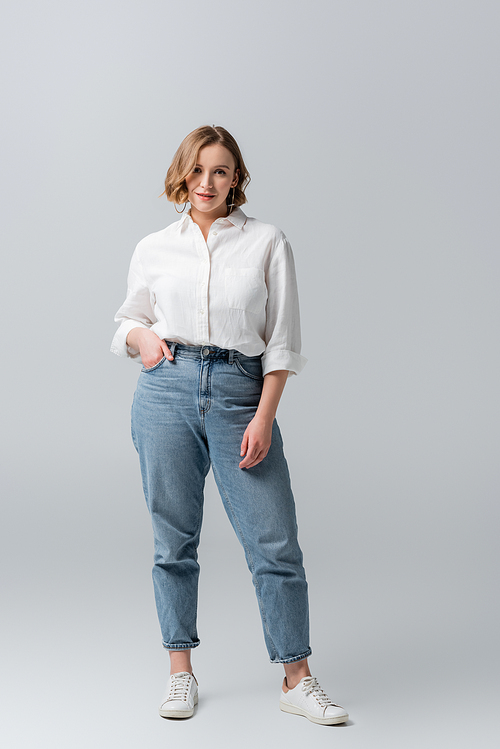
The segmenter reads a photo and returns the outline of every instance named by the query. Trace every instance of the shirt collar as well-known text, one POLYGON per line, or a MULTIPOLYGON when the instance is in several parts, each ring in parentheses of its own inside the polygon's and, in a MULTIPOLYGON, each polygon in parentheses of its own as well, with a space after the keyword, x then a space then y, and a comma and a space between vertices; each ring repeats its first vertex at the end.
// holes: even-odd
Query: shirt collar
POLYGON ((229 215, 222 220, 232 222, 236 228, 242 229, 246 222, 247 218, 246 214, 237 206, 229 215))
MULTIPOLYGON (((216 220, 219 222, 229 222, 233 224, 237 229, 242 229, 246 222, 247 218, 246 214, 237 206, 228 216, 216 220)), ((179 227, 183 227, 187 222, 192 222, 189 209, 182 217, 179 222, 179 227)))

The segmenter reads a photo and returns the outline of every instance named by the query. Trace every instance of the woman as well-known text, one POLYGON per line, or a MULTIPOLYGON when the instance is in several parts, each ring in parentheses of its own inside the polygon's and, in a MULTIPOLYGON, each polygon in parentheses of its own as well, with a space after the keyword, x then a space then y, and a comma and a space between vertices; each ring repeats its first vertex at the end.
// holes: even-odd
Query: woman
POLYGON ((121 323, 110 350, 143 362, 132 410, 132 437, 140 459, 145 497, 152 518, 155 550, 153 574, 156 603, 165 648, 170 653, 171 677, 159 712, 163 717, 190 718, 199 697, 191 664, 191 650, 199 644, 196 623, 198 573, 197 553, 201 524, 205 478, 211 465, 225 509, 244 550, 256 590, 270 661, 284 664, 285 674, 280 702, 281 710, 305 716, 316 723, 342 723, 349 717, 343 708, 331 702, 309 670, 307 658, 310 654, 307 585, 297 535, 295 508, 276 412, 287 377, 299 373, 306 361, 300 354, 300 334, 297 290, 292 251, 284 234, 276 228, 247 217, 239 207, 247 201, 244 192, 250 178, 236 141, 224 128, 204 126, 187 135, 176 152, 165 181, 165 194, 170 201, 191 206, 178 222, 141 240, 131 259, 127 298, 114 319, 121 323))

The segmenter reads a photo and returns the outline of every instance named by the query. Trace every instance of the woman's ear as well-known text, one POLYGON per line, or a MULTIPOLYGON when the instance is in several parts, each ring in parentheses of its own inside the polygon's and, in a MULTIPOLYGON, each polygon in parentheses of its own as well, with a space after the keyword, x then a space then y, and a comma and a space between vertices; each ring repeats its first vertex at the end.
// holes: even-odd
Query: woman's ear
POLYGON ((232 188, 237 186, 239 180, 240 170, 238 169, 235 170, 235 175, 231 184, 231 186, 232 188))

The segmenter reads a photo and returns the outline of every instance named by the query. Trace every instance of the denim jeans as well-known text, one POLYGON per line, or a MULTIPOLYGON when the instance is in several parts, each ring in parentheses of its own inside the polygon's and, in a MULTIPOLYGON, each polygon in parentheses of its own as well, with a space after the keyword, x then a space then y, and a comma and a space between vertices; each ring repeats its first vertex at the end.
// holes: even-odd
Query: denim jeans
POLYGON ((144 493, 152 521, 154 537, 154 557, 153 578, 157 610, 165 649, 186 649, 199 645, 196 623, 199 569, 197 554, 202 520, 204 482, 211 466, 228 517, 244 550, 257 595, 266 644, 271 661, 285 663, 299 660, 310 655, 307 583, 298 541, 295 508, 281 434, 277 422, 273 421, 271 446, 266 458, 250 469, 239 469, 241 443, 245 429, 256 412, 263 386, 261 356, 247 357, 237 351, 210 346, 189 346, 166 341, 175 360, 163 359, 153 367, 141 370, 132 408, 132 437, 140 458, 144 493))

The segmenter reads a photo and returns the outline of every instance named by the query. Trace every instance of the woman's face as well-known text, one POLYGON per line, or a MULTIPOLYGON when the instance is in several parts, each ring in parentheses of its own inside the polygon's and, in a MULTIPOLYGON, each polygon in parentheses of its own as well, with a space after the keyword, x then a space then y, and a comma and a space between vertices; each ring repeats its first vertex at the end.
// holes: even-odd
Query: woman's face
POLYGON ((210 217, 217 218, 226 216, 227 212, 226 198, 231 188, 237 185, 239 170, 235 170, 235 161, 229 150, 219 144, 214 144, 201 148, 198 154, 197 162, 192 171, 185 180, 188 191, 188 198, 192 209, 210 217))

